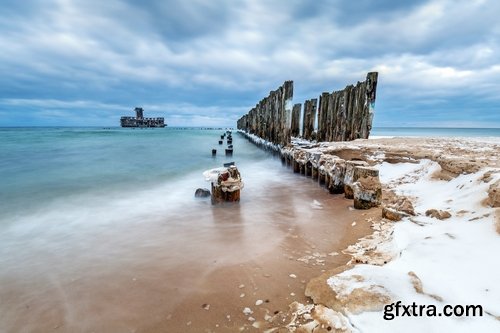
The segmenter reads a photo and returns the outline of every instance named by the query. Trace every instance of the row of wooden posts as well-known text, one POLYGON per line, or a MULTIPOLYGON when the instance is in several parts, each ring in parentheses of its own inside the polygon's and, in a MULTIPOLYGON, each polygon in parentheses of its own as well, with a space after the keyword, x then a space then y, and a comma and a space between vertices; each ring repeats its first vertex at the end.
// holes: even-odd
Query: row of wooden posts
POLYGON ((303 111, 300 103, 292 106, 293 92, 293 81, 287 81, 275 91, 271 91, 268 97, 263 99, 245 115, 240 118, 237 123, 237 128, 246 132, 257 136, 276 145, 285 146, 291 142, 291 137, 300 137, 307 140, 326 141, 348 141, 363 138, 368 138, 372 125, 378 77, 378 72, 369 72, 365 81, 359 82, 355 85, 349 85, 342 90, 322 93, 319 99, 315 98, 305 101, 303 111))
MULTIPOLYGON (((224 141, 227 135, 227 147, 225 150, 225 155, 228 156, 232 156, 233 154, 232 133, 231 131, 227 131, 220 136, 219 145, 223 145, 224 141)), ((217 149, 213 148, 215 149, 212 149, 212 156, 215 157, 217 153, 217 149)))

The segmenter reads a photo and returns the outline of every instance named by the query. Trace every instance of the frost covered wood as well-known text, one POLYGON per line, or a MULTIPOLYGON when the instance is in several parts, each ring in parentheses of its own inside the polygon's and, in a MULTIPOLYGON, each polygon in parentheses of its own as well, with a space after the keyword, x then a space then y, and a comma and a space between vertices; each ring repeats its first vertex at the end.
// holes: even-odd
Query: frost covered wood
POLYGON ((232 166, 213 169, 205 171, 203 174, 206 180, 211 182, 211 200, 212 204, 218 204, 226 202, 236 202, 240 201, 240 191, 244 185, 239 172, 236 166, 230 165, 232 166))

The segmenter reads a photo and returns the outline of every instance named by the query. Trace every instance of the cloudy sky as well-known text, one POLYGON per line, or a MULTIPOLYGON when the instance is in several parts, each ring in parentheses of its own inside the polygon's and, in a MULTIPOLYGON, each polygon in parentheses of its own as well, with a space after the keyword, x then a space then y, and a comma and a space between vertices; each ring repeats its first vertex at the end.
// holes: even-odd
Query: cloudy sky
POLYGON ((294 80, 294 103, 317 97, 321 92, 343 89, 346 85, 365 79, 367 71, 379 71, 379 81, 374 126, 383 126, 500 127, 500 0, 436 0, 424 1, 370 0, 334 0, 330 1, 270 0, 105 0, 0 0, 0 126, 38 125, 117 126, 120 115, 131 115, 134 106, 144 106, 146 116, 164 116, 170 126, 234 126, 237 119, 285 80, 294 80))

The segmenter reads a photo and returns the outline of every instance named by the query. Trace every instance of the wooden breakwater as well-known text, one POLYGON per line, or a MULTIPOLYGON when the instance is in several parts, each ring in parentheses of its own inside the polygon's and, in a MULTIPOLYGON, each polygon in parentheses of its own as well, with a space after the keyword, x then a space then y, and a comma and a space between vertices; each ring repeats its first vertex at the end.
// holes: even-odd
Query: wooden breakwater
POLYGON ((237 121, 237 128, 247 133, 252 134, 273 144, 285 146, 291 142, 291 137, 300 137, 307 140, 326 141, 349 141, 361 138, 368 138, 372 125, 378 77, 378 72, 369 72, 365 81, 359 82, 355 85, 350 85, 339 91, 327 92, 322 93, 319 99, 315 98, 305 101, 303 111, 300 103, 292 106, 293 92, 293 81, 287 81, 275 91, 271 91, 268 97, 263 99, 245 115, 237 121), (302 114, 302 131, 300 131, 300 122, 302 114))
POLYGON ((285 81, 283 85, 276 90, 270 92, 268 97, 264 98, 244 116, 237 121, 238 129, 246 131, 248 133, 253 134, 269 142, 283 146, 290 143, 290 126, 291 114, 289 105, 293 97, 293 81, 285 81))

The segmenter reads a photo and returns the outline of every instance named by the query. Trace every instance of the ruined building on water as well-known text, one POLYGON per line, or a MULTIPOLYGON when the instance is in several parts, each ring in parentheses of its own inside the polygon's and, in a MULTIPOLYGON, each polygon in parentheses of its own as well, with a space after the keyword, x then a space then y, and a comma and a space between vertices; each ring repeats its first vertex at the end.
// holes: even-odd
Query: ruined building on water
POLYGON ((165 122, 163 117, 149 118, 144 118, 143 115, 144 109, 137 106, 134 110, 136 114, 136 117, 132 117, 124 116, 121 117, 120 122, 121 127, 160 127, 162 128, 166 126, 165 122))

